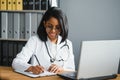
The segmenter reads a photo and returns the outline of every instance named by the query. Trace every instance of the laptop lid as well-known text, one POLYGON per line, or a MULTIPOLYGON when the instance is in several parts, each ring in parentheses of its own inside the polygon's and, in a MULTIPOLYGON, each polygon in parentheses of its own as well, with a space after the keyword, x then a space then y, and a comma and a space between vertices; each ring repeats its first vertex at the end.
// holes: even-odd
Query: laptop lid
POLYGON ((120 40, 103 40, 101 41, 82 41, 81 52, 80 59, 77 72, 77 79, 91 79, 89 78, 94 79, 98 78, 101 79, 105 79, 100 77, 108 77, 114 74, 117 74, 118 70, 118 67, 120 55, 120 40))

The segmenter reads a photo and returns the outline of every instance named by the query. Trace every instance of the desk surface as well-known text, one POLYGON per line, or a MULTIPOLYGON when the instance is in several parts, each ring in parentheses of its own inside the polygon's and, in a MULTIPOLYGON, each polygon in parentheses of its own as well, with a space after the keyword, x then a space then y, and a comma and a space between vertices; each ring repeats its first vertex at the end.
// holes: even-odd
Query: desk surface
MULTIPOLYGON (((14 72, 12 68, 10 67, 4 67, 0 66, 0 80, 34 80, 32 79, 37 80, 65 80, 63 79, 56 75, 57 76, 49 76, 45 77, 33 78, 28 77, 18 73, 14 72)), ((116 79, 111 79, 114 80, 120 80, 120 73, 116 79)))
POLYGON ((56 75, 57 76, 49 76, 45 77, 33 78, 27 76, 14 72, 12 68, 10 67, 4 67, 0 66, 0 80, 34 80, 32 79, 37 80, 65 80, 63 79, 56 75))

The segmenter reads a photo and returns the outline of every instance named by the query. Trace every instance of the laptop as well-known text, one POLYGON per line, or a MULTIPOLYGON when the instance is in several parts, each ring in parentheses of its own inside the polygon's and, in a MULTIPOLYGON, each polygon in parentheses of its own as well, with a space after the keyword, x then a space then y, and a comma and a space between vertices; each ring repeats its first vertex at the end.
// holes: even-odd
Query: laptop
POLYGON ((57 74, 60 76, 65 79, 70 80, 68 79, 81 80, 97 80, 112 79, 117 77, 119 63, 120 55, 120 40, 101 40, 97 41, 82 41, 81 52, 79 60, 78 68, 76 72, 68 72, 60 74, 57 74))

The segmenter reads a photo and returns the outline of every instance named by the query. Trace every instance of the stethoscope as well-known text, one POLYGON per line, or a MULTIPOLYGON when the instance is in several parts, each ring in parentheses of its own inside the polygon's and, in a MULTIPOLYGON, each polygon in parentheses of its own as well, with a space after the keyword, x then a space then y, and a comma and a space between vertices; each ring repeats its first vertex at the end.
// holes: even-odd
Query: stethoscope
MULTIPOLYGON (((53 63, 56 61, 61 62, 59 61, 67 61, 69 57, 70 53, 68 53, 67 59, 65 60, 60 56, 62 58, 58 60, 55 59, 57 58, 53 58, 50 54, 49 49, 48 51, 48 47, 46 43, 47 42, 44 42, 46 47, 47 52, 50 58, 50 62, 53 63)), ((61 49, 66 46, 68 48, 68 52, 69 51, 69 47, 67 43, 67 41, 64 42, 66 43, 59 48, 61 49)))

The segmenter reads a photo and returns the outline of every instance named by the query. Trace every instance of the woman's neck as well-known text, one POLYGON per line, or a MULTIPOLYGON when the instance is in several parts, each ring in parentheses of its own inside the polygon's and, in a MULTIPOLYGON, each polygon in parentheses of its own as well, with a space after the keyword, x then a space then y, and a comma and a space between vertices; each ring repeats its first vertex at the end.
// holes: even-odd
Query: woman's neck
POLYGON ((52 43, 57 44, 57 40, 59 39, 55 39, 51 40, 50 38, 50 40, 52 43))
POLYGON ((51 42, 57 44, 57 39, 53 40, 51 40, 51 42))

